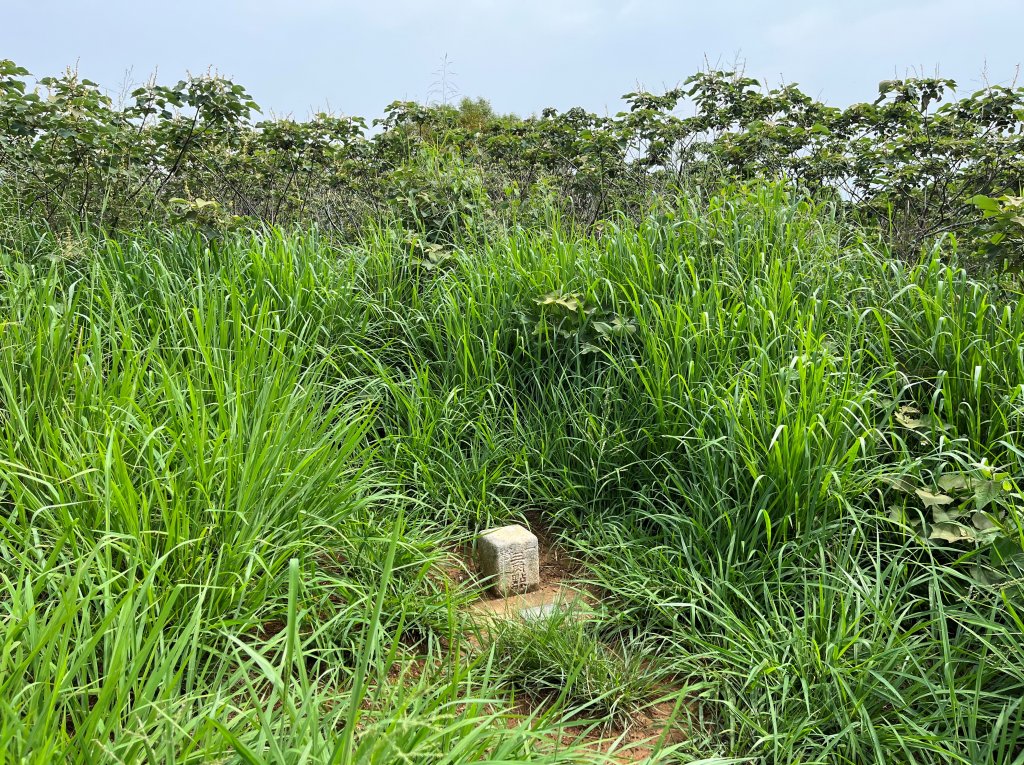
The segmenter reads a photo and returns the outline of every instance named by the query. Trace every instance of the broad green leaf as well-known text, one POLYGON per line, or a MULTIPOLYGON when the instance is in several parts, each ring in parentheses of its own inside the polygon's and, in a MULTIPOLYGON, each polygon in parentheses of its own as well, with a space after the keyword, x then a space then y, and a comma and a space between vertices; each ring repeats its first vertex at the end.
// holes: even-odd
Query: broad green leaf
POLYGON ((933 507, 932 510, 933 521, 936 523, 955 521, 959 519, 964 513, 955 509, 947 511, 939 507, 933 507))
POLYGON ((1000 204, 996 199, 980 194, 967 198, 967 203, 976 207, 986 212, 998 212, 1000 209, 1000 204))
POLYGON ((986 531, 1000 528, 998 524, 992 520, 992 517, 987 513, 977 511, 972 514, 971 519, 974 526, 980 531, 986 531))
POLYGON ((879 477, 880 481, 904 493, 913 493, 917 488, 915 483, 910 477, 901 475, 888 475, 879 477))
POLYGON ((947 505, 955 501, 953 498, 944 494, 934 494, 924 489, 919 488, 914 491, 922 501, 926 508, 932 508, 947 505))
POLYGON ((1000 481, 994 480, 986 480, 978 482, 974 489, 975 505, 976 509, 980 511, 997 499, 1001 497, 1003 493, 1003 489, 1000 481))
POLYGON ((534 301, 539 305, 558 305, 572 312, 580 310, 582 303, 581 298, 577 295, 564 295, 558 292, 552 292, 546 294, 540 298, 534 301))
POLYGON ((974 530, 961 524, 953 522, 933 523, 928 539, 939 540, 950 542, 973 541, 976 536, 974 530))
POLYGON ((964 491, 972 487, 972 479, 968 476, 961 473, 951 473, 942 475, 938 480, 938 485, 943 491, 952 492, 964 491))
POLYGON ((922 427, 924 423, 920 417, 920 410, 912 406, 906 405, 901 407, 896 411, 895 416, 898 423, 907 428, 914 430, 922 427))

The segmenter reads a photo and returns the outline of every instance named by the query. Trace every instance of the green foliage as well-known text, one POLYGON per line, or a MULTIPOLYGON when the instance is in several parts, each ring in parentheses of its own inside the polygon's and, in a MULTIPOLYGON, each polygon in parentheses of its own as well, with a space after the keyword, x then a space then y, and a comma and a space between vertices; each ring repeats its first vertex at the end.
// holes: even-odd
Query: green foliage
POLYGON ((610 759, 566 730, 617 732, 665 698, 686 726, 686 742, 658 750, 651 761, 1024 763, 1024 499, 1024 316, 1012 278, 1019 228, 1021 91, 993 87, 951 102, 949 80, 884 82, 877 102, 833 110, 788 87, 767 91, 735 73, 705 72, 665 95, 630 94, 628 114, 600 118, 577 109, 518 120, 471 101, 456 107, 394 103, 371 136, 357 118, 251 121, 254 104, 242 88, 215 76, 141 88, 123 108, 74 73, 35 83, 12 62, 0 62, 0 507, 0 749, 19 762, 584 762, 610 759), (528 513, 557 536, 602 600, 595 618, 507 624, 475 639, 462 608, 476 593, 450 576, 453 555, 483 527, 528 513), (188 230, 159 233, 151 223, 168 218, 188 230), (525 699, 545 702, 521 717, 512 710, 525 699), (983 279, 996 258, 1001 283, 983 279), (259 226, 307 221, 312 229, 259 226), (674 114, 690 98, 695 117, 674 114))
POLYGON ((979 254, 994 262, 1002 272, 1019 273, 1024 265, 1024 197, 1020 196, 1004 195, 994 199, 984 195, 976 195, 967 201, 982 211, 983 218, 975 231, 979 245, 979 254))
MULTIPOLYGON (((562 541, 583 556, 617 628, 638 636, 635 646, 680 685, 690 716, 689 757, 746 757, 753 762, 1015 761, 1021 744, 1021 594, 1022 356, 1024 318, 1019 303, 948 265, 941 249, 909 268, 877 251, 823 207, 772 187, 745 189, 661 209, 642 222, 605 225, 599 239, 578 238, 560 230, 526 232, 454 253, 444 279, 404 294, 386 336, 408 355, 387 363, 389 412, 382 428, 382 453, 407 490, 438 516, 479 527, 532 508, 564 531, 562 541), (598 306, 634 323, 620 349, 599 356, 570 352, 598 306), (937 522, 951 522, 975 530, 951 541, 937 522), (964 476, 972 488, 956 489, 952 476, 964 476)), ((553 687, 592 712, 633 686, 621 664, 609 686, 587 677, 587 665, 600 675, 613 647, 563 625, 551 632, 514 627, 496 643, 517 669, 509 678, 520 694, 545 696, 553 687)), ((383 250, 363 265, 377 285, 395 262, 383 250)))
POLYGON ((413 162, 396 168, 391 177, 392 191, 391 207, 399 223, 406 228, 421 235, 426 241, 436 244, 451 244, 459 240, 463 231, 482 228, 490 211, 485 188, 478 169, 464 164, 457 155, 424 150, 413 162))
POLYGON ((486 637, 509 682, 516 691, 529 697, 537 704, 569 705, 578 715, 604 720, 609 724, 626 725, 661 695, 666 676, 656 665, 656 647, 629 635, 607 636, 608 625, 578 604, 564 603, 550 614, 532 621, 514 620, 492 625, 486 637))
POLYGON ((391 213, 431 241, 451 242, 467 216, 516 224, 555 204, 569 219, 590 226, 618 211, 638 219, 648 208, 652 195, 683 183, 713 189, 732 181, 784 177, 881 228, 896 253, 910 257, 935 238, 955 234, 966 252, 1021 248, 992 209, 977 211, 969 201, 1003 197, 1006 206, 1024 184, 1024 88, 991 86, 954 100, 953 80, 914 78, 882 82, 877 100, 840 109, 817 102, 791 84, 769 90, 739 72, 703 71, 663 94, 627 93, 627 112, 603 117, 575 108, 525 118, 496 114, 486 99, 463 99, 458 106, 393 102, 368 135, 364 119, 320 113, 304 123, 289 118, 251 121, 258 107, 242 87, 216 75, 195 76, 168 87, 151 83, 132 92, 132 103, 116 107, 97 85, 73 72, 32 82, 27 71, 5 60, 0 65, 0 170, 22 199, 25 212, 58 227, 132 228, 149 220, 155 208, 173 205, 172 199, 216 202, 225 214, 272 224, 312 221, 350 238, 368 221, 391 213), (693 107, 693 116, 678 116, 686 103, 693 107))
POLYGON ((453 763, 490 757, 508 761, 556 761, 540 744, 552 724, 544 716, 508 731, 509 706, 492 670, 441 651, 458 635, 460 594, 436 577, 443 561, 437 533, 422 519, 402 520, 409 504, 395 495, 366 442, 376 402, 361 393, 368 380, 336 378, 332 346, 366 321, 352 285, 342 278, 333 255, 317 241, 271 235, 258 239, 229 236, 208 245, 193 237, 151 236, 118 244, 87 240, 73 260, 54 250, 50 259, 28 262, 5 257, 0 268, 0 392, 0 502, 5 510, 0 525, 0 745, 7 758, 22 762, 278 762, 391 763, 398 759, 453 763), (416 663, 415 646, 438 673, 392 674, 393 665, 416 663))

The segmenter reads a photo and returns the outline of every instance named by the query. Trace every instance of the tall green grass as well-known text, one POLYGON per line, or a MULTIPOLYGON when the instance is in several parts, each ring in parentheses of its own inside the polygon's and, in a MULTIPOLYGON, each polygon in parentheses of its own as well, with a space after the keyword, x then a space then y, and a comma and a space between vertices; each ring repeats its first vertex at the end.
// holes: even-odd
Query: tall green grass
POLYGON ((4 505, 0 558, 0 747, 26 761, 450 762, 596 759, 595 747, 558 748, 556 729, 582 719, 611 736, 651 701, 673 697, 689 738, 657 755, 664 761, 1024 763, 1020 484, 1024 471, 1024 313, 1016 300, 967 278, 945 245, 906 266, 825 208, 768 185, 665 203, 641 222, 611 221, 590 238, 553 225, 472 237, 433 263, 403 237, 383 226, 357 246, 336 248, 309 232, 269 232, 208 242, 181 232, 33 248, 3 256, 0 290, 0 500, 4 505), (529 514, 554 530, 601 592, 602 603, 581 634, 552 625, 503 631, 471 644, 462 606, 474 593, 446 577, 451 552, 484 526, 529 514), (508 720, 511 702, 526 697, 536 708, 533 720, 508 720), (980 538, 948 542, 950 528, 980 538))

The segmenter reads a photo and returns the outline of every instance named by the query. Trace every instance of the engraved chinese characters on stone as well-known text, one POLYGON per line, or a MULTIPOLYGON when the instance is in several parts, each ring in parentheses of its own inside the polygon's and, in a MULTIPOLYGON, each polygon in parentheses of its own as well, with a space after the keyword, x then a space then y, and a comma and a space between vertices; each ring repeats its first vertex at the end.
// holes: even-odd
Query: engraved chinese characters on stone
POLYGON ((540 584, 539 567, 539 551, 537 537, 520 525, 511 525, 483 532, 478 543, 478 552, 480 573, 494 593, 500 597, 506 597, 535 589, 540 584))

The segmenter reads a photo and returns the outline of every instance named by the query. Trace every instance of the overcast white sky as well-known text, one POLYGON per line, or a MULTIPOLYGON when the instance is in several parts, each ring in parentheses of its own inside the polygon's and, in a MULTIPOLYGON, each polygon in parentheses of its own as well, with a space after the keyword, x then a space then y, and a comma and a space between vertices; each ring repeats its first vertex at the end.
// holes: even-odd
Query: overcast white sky
POLYGON ((201 72, 211 65, 247 87, 267 113, 303 115, 326 106, 343 113, 375 117, 394 99, 428 100, 443 55, 450 58, 459 94, 488 97, 496 109, 526 115, 550 105, 563 109, 578 104, 599 112, 620 110, 620 96, 640 84, 653 91, 673 86, 708 62, 725 65, 742 60, 748 74, 771 83, 797 81, 807 92, 836 105, 874 99, 879 80, 915 73, 953 77, 965 91, 980 85, 985 71, 993 82, 1011 81, 1024 57, 1024 0, 837 0, 715 1, 667 0, 197 0, 0 0, 0 58, 11 58, 40 77, 77 63, 82 74, 116 91, 127 75, 138 82, 158 67, 160 80, 176 82, 186 71, 201 72))

